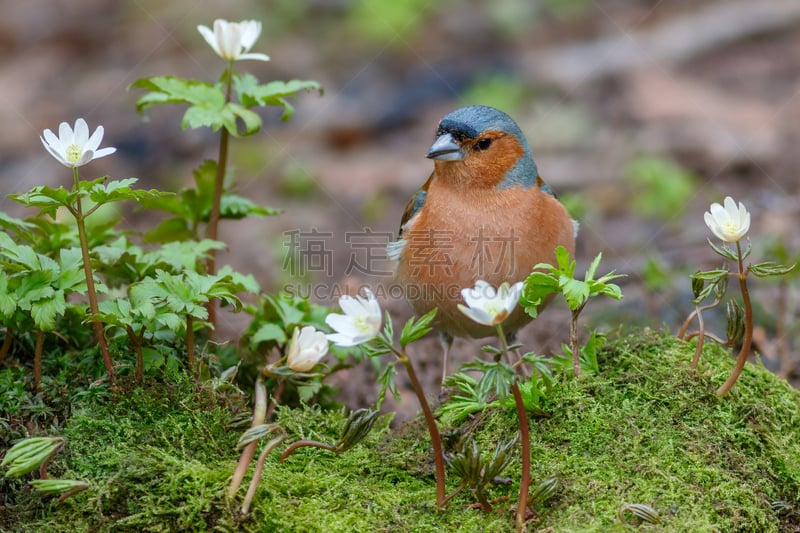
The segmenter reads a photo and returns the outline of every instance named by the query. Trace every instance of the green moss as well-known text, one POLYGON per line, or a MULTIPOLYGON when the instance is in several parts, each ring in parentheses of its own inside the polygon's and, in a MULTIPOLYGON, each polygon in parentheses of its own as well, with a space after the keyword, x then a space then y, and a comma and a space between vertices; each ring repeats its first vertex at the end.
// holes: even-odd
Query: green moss
MULTIPOLYGON (((69 444, 49 469, 54 476, 89 480, 94 488, 57 505, 14 483, 5 509, 0 508, 0 526, 13 531, 511 531, 511 508, 516 500, 519 460, 505 472, 515 482, 490 488, 498 511, 487 515, 471 507, 469 494, 458 495, 443 512, 435 510, 435 491, 427 433, 418 419, 391 434, 386 416, 366 440, 341 456, 305 447, 280 464, 275 454, 268 458, 251 515, 245 519, 236 513, 249 478, 235 502, 227 502, 223 492, 239 456, 233 447, 242 430, 227 427, 234 419, 231 408, 208 392, 196 390, 188 380, 120 393, 113 402, 90 398, 75 408, 63 431, 69 444)), ((629 531, 617 518, 619 507, 628 503, 646 504, 660 512, 661 524, 642 527, 650 531, 799 531, 800 523, 800 394, 765 370, 750 364, 729 396, 719 399, 713 393, 732 367, 731 356, 709 345, 697 372, 687 368, 694 347, 650 332, 632 334, 609 345, 601 355, 601 374, 580 377, 558 376, 553 396, 546 401, 548 417, 531 420, 534 483, 555 474, 562 486, 552 499, 538 507, 530 526, 555 531, 629 531)), ((276 415, 293 440, 300 437, 335 442, 344 419, 343 413, 308 409, 280 409, 276 415)), ((446 433, 472 432, 487 455, 496 442, 515 433, 516 421, 512 410, 492 410, 471 421, 465 428, 444 428, 446 433)), ((451 491, 458 484, 451 474, 448 485, 451 491)))

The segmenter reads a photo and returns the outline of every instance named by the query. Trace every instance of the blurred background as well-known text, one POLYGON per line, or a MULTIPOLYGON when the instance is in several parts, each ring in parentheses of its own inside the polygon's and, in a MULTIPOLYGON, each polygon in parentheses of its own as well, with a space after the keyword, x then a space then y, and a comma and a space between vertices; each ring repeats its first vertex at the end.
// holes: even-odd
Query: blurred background
MULTIPOLYGON (((37 138, 43 130, 80 117, 107 130, 103 145, 118 147, 118 153, 82 168, 83 178, 137 176, 140 187, 173 190, 193 184, 191 172, 203 159, 216 157, 217 135, 207 130, 180 130, 181 107, 168 105, 137 116, 134 104, 141 92, 127 87, 141 76, 170 75, 216 81, 225 66, 196 31, 197 24, 212 25, 214 18, 261 20, 264 31, 252 51, 270 54, 271 62, 240 62, 236 67, 263 80, 313 79, 322 83, 325 94, 307 93, 293 101, 298 113, 283 124, 279 109, 265 111, 262 132, 233 142, 231 159, 239 193, 286 212, 278 217, 224 222, 220 237, 231 245, 217 262, 254 275, 265 289, 310 293, 316 302, 334 305, 341 291, 391 284, 379 257, 370 273, 353 267, 377 249, 357 245, 387 238, 366 233, 396 233, 407 199, 427 178, 433 166, 424 156, 440 117, 461 105, 479 103, 498 107, 514 117, 528 137, 540 172, 582 225, 578 248, 579 270, 602 251, 601 274, 613 269, 622 274, 623 302, 597 301, 588 306, 582 325, 612 332, 624 324, 676 331, 692 308, 689 273, 721 265, 707 244, 702 212, 728 195, 744 202, 752 214, 753 260, 796 261, 800 247, 800 149, 800 3, 795 0, 492 0, 197 0, 190 2, 171 0, 2 0, 0 24, 0 209, 22 218, 27 214, 5 196, 41 184, 68 185, 71 173, 48 156, 37 138), (299 269, 291 239, 315 233, 325 264, 299 269)), ((783 282, 754 279, 758 348, 763 364, 798 383, 798 278, 796 274, 783 282)), ((549 354, 567 339, 568 311, 556 302, 521 337, 529 349, 549 354)), ((356 406, 375 398, 371 369, 366 365, 336 376, 347 403, 356 406)), ((418 345, 415 356, 432 392, 438 389, 440 351, 434 339, 418 345)), ((248 321, 246 316, 223 316, 220 336, 235 340, 248 321)), ((124 215, 131 229, 152 229, 158 215, 133 211, 124 215)), ((468 361, 476 355, 479 344, 457 341, 453 361, 468 361)), ((404 302, 386 296, 381 301, 401 321, 410 314, 404 302)), ((712 329, 724 336, 724 322, 709 317, 712 329)), ((411 395, 402 404, 415 410, 411 395)))

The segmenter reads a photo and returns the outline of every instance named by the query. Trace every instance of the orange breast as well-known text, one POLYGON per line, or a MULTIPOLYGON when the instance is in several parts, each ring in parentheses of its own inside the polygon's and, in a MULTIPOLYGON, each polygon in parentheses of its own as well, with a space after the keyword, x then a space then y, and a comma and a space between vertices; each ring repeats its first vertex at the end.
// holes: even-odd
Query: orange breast
MULTIPOLYGON (((572 222, 564 207, 551 195, 542 192, 538 187, 497 189, 457 189, 433 180, 428 191, 425 204, 404 228, 403 237, 406 241, 398 267, 397 276, 416 314, 423 314, 435 307, 439 308, 437 326, 455 336, 483 337, 494 334, 494 329, 475 324, 457 309, 457 303, 463 303, 460 291, 471 286, 480 278, 495 286, 507 281, 511 283, 524 280, 537 262, 555 262, 554 249, 561 244, 574 255, 574 239, 572 222)), ((531 320, 520 308, 503 323, 506 331, 515 331, 531 320)))

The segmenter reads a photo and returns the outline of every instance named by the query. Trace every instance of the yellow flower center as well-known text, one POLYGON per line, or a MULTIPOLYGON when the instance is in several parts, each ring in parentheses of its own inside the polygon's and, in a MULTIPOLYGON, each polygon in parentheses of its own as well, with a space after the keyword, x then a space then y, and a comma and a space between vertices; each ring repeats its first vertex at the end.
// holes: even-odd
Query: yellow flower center
POLYGON ((79 162, 82 154, 82 150, 80 146, 73 144, 66 147, 66 158, 69 162, 74 163, 79 162))
POLYGON ((727 220, 722 225, 722 229, 725 234, 729 235, 733 235, 738 232, 740 228, 738 223, 732 220, 727 220))
POLYGON ((355 317, 354 324, 355 328, 360 332, 367 333, 371 331, 371 326, 366 316, 361 316, 355 317))

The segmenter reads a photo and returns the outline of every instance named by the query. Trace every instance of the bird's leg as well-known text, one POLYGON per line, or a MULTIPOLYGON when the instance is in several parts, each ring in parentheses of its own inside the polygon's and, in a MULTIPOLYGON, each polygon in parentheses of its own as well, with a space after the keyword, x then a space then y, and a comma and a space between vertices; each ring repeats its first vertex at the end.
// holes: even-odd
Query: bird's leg
POLYGON ((439 341, 443 351, 442 366, 442 377, 441 382, 444 387, 444 382, 448 374, 447 371, 447 366, 449 354, 451 348, 453 343, 453 336, 443 331, 439 331, 439 341))

